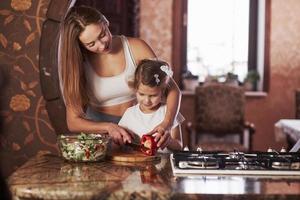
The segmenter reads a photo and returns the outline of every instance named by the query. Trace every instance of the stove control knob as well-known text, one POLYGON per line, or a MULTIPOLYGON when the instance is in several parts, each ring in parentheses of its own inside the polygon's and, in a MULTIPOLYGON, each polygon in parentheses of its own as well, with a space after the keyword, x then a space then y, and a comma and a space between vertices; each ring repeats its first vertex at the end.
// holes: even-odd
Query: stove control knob
POLYGON ((269 147, 267 150, 267 152, 273 152, 273 149, 269 147))
POLYGON ((180 168, 187 168, 188 167, 188 163, 185 161, 179 161, 179 165, 178 163, 179 167, 180 168))
POLYGON ((287 152, 285 148, 283 146, 280 151, 280 152, 284 152, 282 153, 287 152))

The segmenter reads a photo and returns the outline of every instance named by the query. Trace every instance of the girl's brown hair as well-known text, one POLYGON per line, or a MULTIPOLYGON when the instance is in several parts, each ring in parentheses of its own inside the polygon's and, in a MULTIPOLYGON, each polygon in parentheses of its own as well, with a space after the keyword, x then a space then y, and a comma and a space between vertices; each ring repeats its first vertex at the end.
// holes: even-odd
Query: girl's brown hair
POLYGON ((108 22, 104 15, 103 15, 97 10, 93 8, 84 6, 80 6, 78 7, 73 7, 70 9, 61 25, 60 40, 60 54, 61 78, 63 90, 63 94, 65 101, 66 105, 71 106, 77 113, 83 114, 84 107, 87 105, 89 100, 88 95, 88 91, 86 83, 86 79, 83 65, 84 57, 83 53, 85 50, 81 44, 79 38, 80 34, 85 30, 86 26, 91 24, 104 23, 108 25, 108 22))
POLYGON ((152 87, 159 87, 163 90, 165 90, 168 86, 169 79, 170 77, 166 72, 161 69, 162 66, 169 68, 168 63, 165 62, 160 60, 156 60, 144 59, 138 65, 135 72, 133 84, 129 85, 135 89, 139 89, 138 88, 141 83, 147 86, 152 87))

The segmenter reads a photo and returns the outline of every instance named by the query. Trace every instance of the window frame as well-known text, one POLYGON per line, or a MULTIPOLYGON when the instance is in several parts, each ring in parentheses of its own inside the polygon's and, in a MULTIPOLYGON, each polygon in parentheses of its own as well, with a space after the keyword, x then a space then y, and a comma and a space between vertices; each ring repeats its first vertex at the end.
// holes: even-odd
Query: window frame
MULTIPOLYGON (((172 46, 173 44, 172 59, 172 65, 174 69, 174 79, 178 84, 181 89, 182 87, 182 75, 187 69, 187 8, 188 0, 173 0, 173 30, 172 28, 173 35, 172 46)), ((250 11, 249 34, 249 40, 248 63, 248 70, 257 70, 258 72, 257 65, 257 44, 258 18, 258 0, 250 0, 250 11)), ((261 90, 267 92, 269 91, 269 82, 270 70, 269 64, 270 42, 270 28, 271 20, 270 22, 271 10, 271 1, 267 0, 265 2, 265 14, 264 18, 265 22, 264 41, 263 69, 262 86, 261 90)))

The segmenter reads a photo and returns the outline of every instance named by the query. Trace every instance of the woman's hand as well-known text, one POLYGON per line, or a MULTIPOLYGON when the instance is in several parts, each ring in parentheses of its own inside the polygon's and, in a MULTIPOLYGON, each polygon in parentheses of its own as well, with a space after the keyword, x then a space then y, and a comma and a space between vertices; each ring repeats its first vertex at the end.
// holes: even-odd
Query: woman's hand
POLYGON ((157 147, 163 149, 168 146, 169 143, 171 139, 170 130, 168 123, 164 122, 163 122, 158 125, 150 132, 145 135, 153 135, 154 139, 157 143, 157 147))
POLYGON ((116 144, 122 145, 126 143, 131 143, 132 141, 132 135, 129 134, 125 129, 121 127, 116 124, 112 123, 110 123, 107 129, 108 133, 116 144))

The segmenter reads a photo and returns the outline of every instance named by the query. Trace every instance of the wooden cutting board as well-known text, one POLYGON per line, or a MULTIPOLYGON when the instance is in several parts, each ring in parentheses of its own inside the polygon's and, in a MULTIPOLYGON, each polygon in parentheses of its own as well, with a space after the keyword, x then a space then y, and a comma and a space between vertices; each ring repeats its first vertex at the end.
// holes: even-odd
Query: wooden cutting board
POLYGON ((160 160, 160 156, 155 155, 153 156, 148 156, 142 153, 143 152, 133 151, 129 151, 127 152, 113 152, 111 153, 107 156, 109 160, 121 162, 151 162, 160 160))

